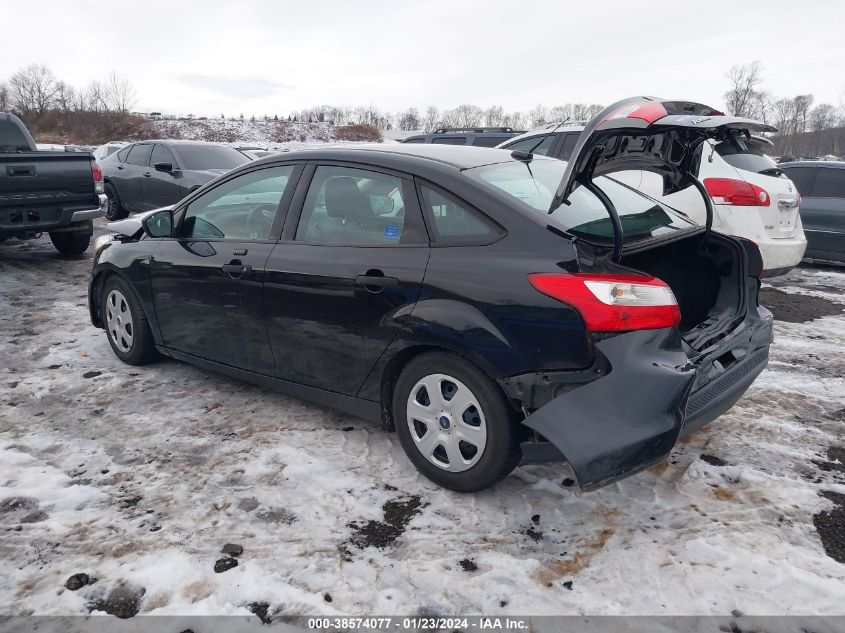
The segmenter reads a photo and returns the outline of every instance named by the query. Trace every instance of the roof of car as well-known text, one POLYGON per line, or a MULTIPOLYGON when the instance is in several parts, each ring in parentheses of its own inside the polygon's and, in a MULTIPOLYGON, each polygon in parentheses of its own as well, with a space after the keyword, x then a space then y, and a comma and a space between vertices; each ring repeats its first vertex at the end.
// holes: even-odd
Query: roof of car
POLYGON ((841 169, 845 169, 845 161, 832 161, 810 160, 805 161, 791 161, 780 163, 779 162, 778 167, 807 167, 820 166, 837 168, 841 169))
POLYGON ((205 146, 230 147, 230 145, 223 143, 219 143, 195 140, 171 139, 145 139, 147 140, 133 142, 133 144, 146 144, 157 143, 166 145, 185 146, 205 146))
MULTIPOLYGON (((373 144, 348 145, 298 150, 269 156, 259 160, 269 162, 281 160, 310 159, 358 160, 365 157, 360 154, 367 154, 383 158, 391 154, 401 157, 419 158, 454 167, 462 170, 497 163, 513 161, 509 151, 475 146, 467 146, 424 144, 373 144)), ((544 157, 534 157, 541 160, 551 160, 544 157)))

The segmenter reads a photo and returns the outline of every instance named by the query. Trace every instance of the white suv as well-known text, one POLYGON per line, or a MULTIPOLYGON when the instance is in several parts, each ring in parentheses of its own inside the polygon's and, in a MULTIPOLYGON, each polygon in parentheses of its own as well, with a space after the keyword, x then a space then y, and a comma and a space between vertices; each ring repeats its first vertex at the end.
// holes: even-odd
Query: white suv
MULTIPOLYGON (((799 214, 800 196, 796 187, 767 154, 771 149, 771 142, 761 138, 732 138, 720 141, 707 141, 701 146, 696 175, 710 194, 714 209, 713 230, 753 240, 763 255, 765 276, 772 277, 786 273, 800 262, 807 246, 799 214)), ((532 152, 568 161, 584 125, 572 125, 556 128, 552 125, 531 131, 500 144, 499 148, 532 152)), ((649 172, 631 171, 614 174, 614 178, 692 216, 703 224, 707 214, 698 191, 691 187, 667 196, 662 196, 663 186, 661 175, 649 172)))

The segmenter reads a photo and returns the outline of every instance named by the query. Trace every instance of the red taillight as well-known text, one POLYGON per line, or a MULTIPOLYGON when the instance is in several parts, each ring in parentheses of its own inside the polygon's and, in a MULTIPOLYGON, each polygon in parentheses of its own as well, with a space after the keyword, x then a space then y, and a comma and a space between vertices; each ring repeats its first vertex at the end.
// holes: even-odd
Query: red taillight
POLYGON ((95 186, 95 193, 104 193, 104 176, 102 168, 99 164, 97 160, 92 158, 91 163, 91 168, 93 179, 95 186))
POLYGON ((662 103, 655 101, 649 101, 641 105, 630 105, 614 112, 606 117, 604 121, 622 118, 634 118, 642 120, 650 124, 663 117, 668 114, 662 103))
POLYGON ((538 273, 527 276, 533 287, 542 293, 575 308, 581 315, 589 332, 644 330, 678 326, 681 320, 680 310, 673 292, 666 283, 657 278, 643 275, 615 275, 580 273, 573 274, 559 273, 538 273))
POLYGON ((723 178, 705 178, 703 183, 708 193, 716 204, 727 204, 737 206, 769 206, 771 200, 769 194, 762 188, 742 180, 723 178))

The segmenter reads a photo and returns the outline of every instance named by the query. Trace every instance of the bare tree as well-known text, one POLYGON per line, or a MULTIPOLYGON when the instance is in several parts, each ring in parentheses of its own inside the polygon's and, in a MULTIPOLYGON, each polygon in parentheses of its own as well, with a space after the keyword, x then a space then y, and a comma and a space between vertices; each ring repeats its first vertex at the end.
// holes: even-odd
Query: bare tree
POLYGON ((730 84, 730 88, 724 95, 728 111, 735 116, 753 117, 757 101, 757 90, 762 81, 763 66, 758 60, 749 64, 734 65, 727 74, 730 84))
POLYGON ((452 126, 464 128, 472 128, 480 125, 483 117, 483 112, 480 107, 470 104, 462 104, 450 111, 452 122, 452 126))
POLYGON ((0 82, 0 112, 7 111, 10 109, 10 105, 9 92, 8 85, 4 82, 0 82))
POLYGON ((123 114, 127 114, 135 104, 136 94, 134 88, 129 80, 121 77, 115 72, 111 72, 104 85, 103 94, 103 99, 105 103, 106 109, 112 112, 123 114))
POLYGON ((549 116, 549 110, 543 104, 538 104, 528 112, 528 117, 531 127, 538 127, 543 125, 548 122, 549 116))
POLYGON ((429 133, 436 129, 440 120, 440 112, 438 108, 432 105, 427 107, 425 115, 422 122, 424 130, 429 133))
POLYGON ((418 110, 412 107, 397 116, 397 125, 399 129, 408 131, 420 129, 421 122, 418 110))
POLYGON ((57 88, 57 81, 52 73, 46 65, 32 64, 14 73, 9 82, 10 98, 13 109, 25 115, 36 113, 42 115, 53 106, 57 88))
POLYGON ((491 127, 502 127, 505 114, 503 108, 500 106, 490 106, 485 110, 483 115, 484 125, 491 127))

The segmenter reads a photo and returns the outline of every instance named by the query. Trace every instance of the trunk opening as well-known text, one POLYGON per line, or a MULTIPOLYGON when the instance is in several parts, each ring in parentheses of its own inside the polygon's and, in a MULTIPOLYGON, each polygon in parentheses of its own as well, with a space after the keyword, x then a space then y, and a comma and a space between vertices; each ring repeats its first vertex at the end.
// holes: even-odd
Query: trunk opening
POLYGON ((743 251, 734 241, 718 234, 711 233, 703 246, 700 234, 621 257, 622 266, 655 276, 667 283, 675 294, 680 308, 682 321, 679 327, 683 339, 695 350, 700 351, 727 335, 742 315, 745 303, 743 278, 744 274, 743 251))

